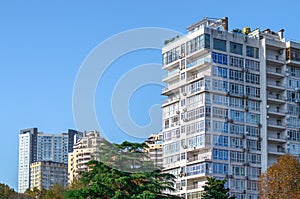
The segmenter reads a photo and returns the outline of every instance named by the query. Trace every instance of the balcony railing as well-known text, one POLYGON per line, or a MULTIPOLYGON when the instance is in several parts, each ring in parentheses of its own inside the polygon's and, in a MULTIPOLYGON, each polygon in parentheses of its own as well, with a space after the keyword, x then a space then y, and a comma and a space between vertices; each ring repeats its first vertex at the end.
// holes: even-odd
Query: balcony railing
POLYGON ((170 77, 176 74, 176 73, 179 74, 179 69, 175 69, 177 70, 174 70, 170 72, 166 73, 168 74, 163 75, 163 79, 170 77))
POLYGON ((270 73, 278 74, 279 75, 283 76, 284 74, 281 69, 277 68, 267 68, 267 72, 270 73))
POLYGON ((210 56, 207 56, 196 60, 192 62, 187 64, 187 68, 193 67, 193 66, 202 64, 206 63, 210 63, 211 61, 211 60, 210 56))
POLYGON ((284 83, 276 82, 267 82, 267 85, 270 86, 284 87, 285 87, 285 84, 284 83))
POLYGON ((271 55, 267 55, 267 60, 271 60, 283 62, 285 61, 282 57, 278 56, 271 55))
POLYGON ((282 109, 272 108, 268 108, 268 112, 278 113, 281 114, 285 114, 286 112, 286 110, 282 109))
POLYGON ((269 93, 267 97, 269 97, 267 98, 274 99, 281 100, 285 101, 287 99, 285 97, 278 95, 270 94, 269 93))

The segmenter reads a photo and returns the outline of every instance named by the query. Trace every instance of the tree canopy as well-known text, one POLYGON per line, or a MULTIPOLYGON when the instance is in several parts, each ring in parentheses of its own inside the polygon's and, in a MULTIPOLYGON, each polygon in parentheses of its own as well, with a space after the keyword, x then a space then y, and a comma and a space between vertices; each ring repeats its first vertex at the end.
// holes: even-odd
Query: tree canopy
POLYGON ((213 178, 208 177, 207 180, 206 184, 207 185, 203 186, 204 190, 204 192, 202 196, 203 199, 233 199, 236 197, 231 197, 229 194, 229 188, 225 188, 226 179, 222 180, 220 180, 213 178))
POLYGON ((100 146, 100 151, 97 155, 98 161, 94 160, 89 162, 88 165, 90 169, 89 172, 82 172, 77 183, 70 185, 76 188, 69 188, 65 193, 65 198, 80 199, 88 198, 92 199, 96 198, 107 199, 115 199, 119 198, 126 199, 161 199, 174 198, 172 199, 180 198, 173 195, 166 194, 165 191, 175 191, 174 186, 174 175, 163 173, 149 161, 143 152, 144 144, 125 142, 121 144, 111 144, 104 140, 100 146))
POLYGON ((294 157, 290 155, 284 155, 279 158, 277 163, 273 164, 266 172, 260 176, 259 185, 260 194, 260 198, 284 199, 299 199, 300 193, 300 164, 298 160, 294 157))

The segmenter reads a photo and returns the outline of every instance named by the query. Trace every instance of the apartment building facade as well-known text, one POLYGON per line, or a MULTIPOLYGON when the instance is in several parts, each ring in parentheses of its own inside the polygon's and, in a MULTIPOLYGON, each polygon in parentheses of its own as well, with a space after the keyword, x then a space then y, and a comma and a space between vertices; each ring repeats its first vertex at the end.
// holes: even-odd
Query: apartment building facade
POLYGON ((103 138, 101 138, 99 132, 95 131, 92 131, 88 132, 84 132, 84 136, 73 146, 73 152, 68 154, 68 183, 70 183, 77 177, 80 172, 87 172, 89 167, 85 164, 91 160, 97 159, 97 153, 100 146, 100 142, 101 142, 103 138))
POLYGON ((30 164, 30 187, 31 189, 35 188, 42 189, 47 189, 47 190, 51 188, 56 184, 66 187, 68 182, 68 175, 67 170, 68 165, 64 163, 61 163, 49 161, 40 161, 38 162, 34 162, 30 164))
POLYGON ((204 18, 204 19, 188 27, 188 34, 166 43, 162 50, 162 64, 167 73, 162 79, 167 85, 161 93, 168 98, 162 103, 163 162, 164 171, 177 175, 176 186, 177 190, 176 194, 189 198, 201 198, 201 192, 207 176, 228 180, 226 184, 237 199, 258 199, 258 181, 260 174, 276 161, 279 156, 287 153, 299 156, 300 152, 300 118, 299 114, 300 92, 300 44, 291 41, 286 42, 283 36, 283 29, 276 33, 268 29, 263 31, 259 29, 252 31, 248 28, 241 30, 228 31, 228 18, 218 19, 204 18))
POLYGON ((162 159, 163 152, 162 143, 162 136, 163 136, 162 132, 160 132, 156 134, 151 134, 147 140, 144 142, 147 144, 148 148, 145 149, 145 151, 147 154, 149 158, 154 164, 154 166, 162 167, 163 164, 162 159))
POLYGON ((72 150, 69 144, 76 143, 78 139, 82 136, 82 133, 74 130, 68 130, 68 133, 56 134, 43 134, 42 132, 38 132, 38 128, 31 128, 29 129, 21 129, 19 136, 19 158, 18 181, 18 192, 23 193, 27 188, 31 188, 30 185, 31 174, 30 173, 30 164, 35 162, 48 161, 52 161, 54 162, 68 164, 68 152, 72 150))

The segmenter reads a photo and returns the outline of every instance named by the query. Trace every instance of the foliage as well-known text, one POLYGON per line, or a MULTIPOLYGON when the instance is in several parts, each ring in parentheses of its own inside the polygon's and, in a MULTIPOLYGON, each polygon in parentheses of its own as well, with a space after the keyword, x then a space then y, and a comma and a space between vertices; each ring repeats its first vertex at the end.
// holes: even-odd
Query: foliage
POLYGON ((170 174, 163 174, 158 170, 150 172, 130 173, 114 169, 101 162, 97 161, 92 161, 88 163, 93 169, 88 172, 83 173, 80 180, 86 187, 75 190, 67 190, 65 196, 67 198, 91 198, 114 199, 121 198, 126 199, 133 198, 131 199, 146 198, 144 199, 158 198, 162 199, 167 198, 177 198, 177 197, 162 193, 167 190, 174 191, 174 180, 173 182, 174 176, 170 174))
POLYGON ((115 169, 120 170, 127 172, 133 173, 146 172, 151 172, 160 168, 154 166, 153 162, 150 161, 146 153, 143 152, 146 147, 149 147, 144 143, 133 143, 126 141, 120 144, 112 144, 105 140, 101 141, 99 151, 95 158, 96 159, 107 164, 109 166, 115 169))
POLYGON ((88 198, 91 199, 97 198, 106 199, 116 199, 120 198, 125 199, 155 199, 180 198, 173 195, 165 194, 164 191, 175 191, 174 186, 174 176, 170 174, 161 173, 161 171, 150 162, 143 152, 143 150, 146 145, 137 143, 124 142, 121 144, 111 144, 104 140, 102 143, 96 158, 101 161, 92 160, 88 164, 90 171, 81 173, 79 181, 71 185, 68 189, 65 193, 65 198, 80 199, 88 198), (70 187, 77 187, 75 189, 70 187))
POLYGON ((294 157, 290 155, 284 155, 279 158, 277 163, 273 164, 266 172, 260 176, 259 185, 260 194, 260 198, 284 199, 298 199, 300 195, 300 164, 298 160, 294 157))
POLYGON ((14 191, 14 189, 10 188, 8 185, 0 183, 0 199, 33 199, 33 197, 28 196, 24 194, 20 194, 14 191))
POLYGON ((29 189, 26 189, 25 193, 24 191, 24 194, 33 198, 39 199, 43 199, 47 191, 48 190, 44 189, 39 190, 39 189, 35 187, 36 188, 31 189, 33 190, 29 189))
POLYGON ((41 190, 37 188, 36 187, 31 190, 32 189, 27 189, 24 194, 32 198, 41 199, 54 199, 52 198, 59 199, 63 199, 64 197, 64 187, 60 185, 56 184, 52 187, 52 188, 48 190, 44 189, 41 189, 41 190))
POLYGON ((236 197, 230 197, 229 194, 229 188, 225 188, 226 179, 222 180, 220 180, 213 178, 208 177, 207 180, 206 184, 207 185, 203 186, 204 190, 204 192, 202 196, 203 199, 213 199, 211 198, 218 199, 233 199, 236 197))

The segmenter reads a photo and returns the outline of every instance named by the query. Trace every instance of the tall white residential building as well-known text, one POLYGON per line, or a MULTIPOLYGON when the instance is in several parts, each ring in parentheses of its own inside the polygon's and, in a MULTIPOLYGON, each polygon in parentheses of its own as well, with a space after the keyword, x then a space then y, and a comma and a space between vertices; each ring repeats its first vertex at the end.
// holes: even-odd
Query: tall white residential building
POLYGON ((18 192, 22 193, 28 188, 30 188, 30 164, 35 162, 50 161, 60 163, 68 164, 68 152, 72 152, 73 148, 73 144, 77 142, 78 139, 82 137, 82 133, 74 130, 68 130, 68 133, 56 134, 43 134, 42 132, 38 132, 38 128, 32 128, 30 129, 24 129, 20 131, 19 140, 19 160, 18 183, 18 192))
POLYGON ((167 73, 163 78, 163 82, 168 83, 161 93, 168 98, 162 103, 163 116, 163 164, 164 170, 177 176, 176 182, 177 194, 189 198, 201 198, 201 192, 207 176, 223 179, 227 178, 227 185, 235 196, 239 199, 258 199, 258 181, 260 174, 276 161, 279 156, 287 153, 300 156, 300 44, 292 41, 285 41, 282 30, 276 33, 268 29, 263 31, 259 29, 252 31, 248 27, 241 30, 228 31, 228 18, 218 19, 204 18, 204 19, 188 27, 188 34, 165 41, 165 45, 162 50, 163 68, 167 73))

